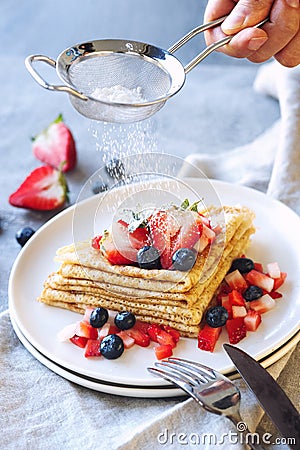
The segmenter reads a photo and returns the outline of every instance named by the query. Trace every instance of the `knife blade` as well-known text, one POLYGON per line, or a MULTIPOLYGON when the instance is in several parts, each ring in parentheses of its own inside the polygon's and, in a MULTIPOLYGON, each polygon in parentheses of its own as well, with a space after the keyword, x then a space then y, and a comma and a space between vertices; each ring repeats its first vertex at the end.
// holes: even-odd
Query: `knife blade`
POLYGON ((236 367, 240 374, 256 397, 262 407, 274 424, 282 436, 288 440, 290 448, 300 448, 300 415, 290 400, 280 386, 274 379, 258 362, 245 352, 239 348, 228 344, 223 344, 223 347, 236 367), (294 438, 295 443, 290 443, 292 438, 294 438))

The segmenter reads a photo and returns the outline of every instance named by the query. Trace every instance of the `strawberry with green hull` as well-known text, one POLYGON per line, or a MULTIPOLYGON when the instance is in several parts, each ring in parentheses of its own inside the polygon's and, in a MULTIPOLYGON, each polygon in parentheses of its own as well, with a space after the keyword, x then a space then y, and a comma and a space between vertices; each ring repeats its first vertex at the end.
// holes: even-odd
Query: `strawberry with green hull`
POLYGON ((62 172, 72 171, 76 165, 77 160, 76 145, 72 134, 70 130, 63 121, 62 115, 59 115, 50 125, 35 137, 32 139, 33 143, 32 148, 34 156, 41 161, 57 169, 61 168, 62 172))
POLYGON ((64 176, 61 171, 49 166, 42 166, 35 169, 31 172, 20 186, 9 198, 9 203, 14 206, 24 208, 36 210, 48 211, 57 209, 63 206, 68 200, 68 187, 64 176))

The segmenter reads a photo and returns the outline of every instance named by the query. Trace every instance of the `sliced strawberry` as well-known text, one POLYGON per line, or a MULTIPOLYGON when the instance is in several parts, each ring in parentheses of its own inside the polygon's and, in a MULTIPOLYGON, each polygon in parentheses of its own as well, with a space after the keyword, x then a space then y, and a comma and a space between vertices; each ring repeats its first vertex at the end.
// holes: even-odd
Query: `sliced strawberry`
POLYGON ((274 280, 274 282, 273 291, 277 291, 279 287, 283 286, 282 285, 285 281, 287 277, 287 273, 285 272, 281 272, 280 277, 274 280))
POLYGON ((123 224, 119 222, 114 222, 112 226, 112 232, 106 232, 101 240, 100 245, 100 249, 103 254, 111 264, 122 265, 131 265, 136 263, 137 250, 132 247, 129 239, 127 227, 123 224))
POLYGON ((126 331, 122 331, 116 334, 122 339, 122 340, 124 344, 124 348, 127 349, 131 348, 135 343, 135 339, 129 336, 129 335, 126 331))
POLYGON ((198 337, 198 348, 202 350, 207 351, 213 352, 217 341, 221 332, 222 328, 223 327, 219 327, 213 328, 206 324, 205 324, 202 330, 199 332, 198 337))
POLYGON ((245 337, 246 337, 246 332, 247 332, 243 317, 236 317, 238 318, 228 319, 226 323, 226 328, 228 333, 229 341, 232 345, 237 343, 245 337))
POLYGON ((274 284, 274 279, 271 278, 267 275, 263 273, 259 272, 255 270, 251 270, 251 271, 247 273, 246 278, 247 282, 253 285, 255 285, 267 292, 271 292, 273 290, 274 284))
POLYGON ((172 262, 171 237, 175 235, 179 231, 173 228, 173 223, 168 214, 167 211, 159 210, 153 214, 149 222, 149 227, 152 244, 159 252, 161 256, 160 258, 161 262, 162 268, 167 269, 171 266, 172 262))
POLYGON ((173 355, 173 350, 171 345, 167 344, 163 345, 156 346, 154 349, 155 353, 157 359, 160 360, 167 358, 173 355))
POLYGON ((266 294, 257 300, 250 302, 250 309, 254 310, 261 314, 262 314, 272 309, 276 306, 276 302, 275 301, 269 294, 266 294))
POLYGON ((241 293, 235 289, 234 289, 228 294, 229 300, 232 306, 234 305, 237 306, 245 307, 245 301, 241 293))
POLYGON ((150 238, 148 229, 145 227, 139 227, 132 231, 133 232, 128 232, 129 238, 130 243, 133 248, 138 250, 144 247, 145 246, 150 244, 150 238))
POLYGON ((102 237, 101 235, 96 235, 92 240, 92 247, 97 250, 100 250, 100 244, 102 237))
POLYGON ((248 314, 244 317, 244 321, 246 328, 247 331, 256 331, 256 330, 260 324, 262 319, 261 320, 261 315, 256 311, 250 309, 247 313, 248 314))
POLYGON ((82 320, 83 321, 78 322, 76 328, 75 334, 78 336, 84 337, 88 339, 97 339, 98 337, 98 330, 90 325, 86 321, 82 320))
POLYGON ((175 348, 176 344, 171 334, 166 331, 165 332, 162 328, 157 335, 157 342, 161 345, 169 345, 173 348, 175 348))
POLYGON ((68 187, 65 178, 61 172, 49 166, 42 166, 33 170, 19 187, 9 198, 9 203, 14 206, 19 207, 37 210, 54 210, 64 205, 67 200, 68 187))
POLYGON ((70 338, 70 341, 77 346, 81 348, 85 348, 86 344, 88 340, 88 338, 82 336, 74 335, 74 336, 70 338))
POLYGON ((88 339, 86 345, 84 355, 86 357, 97 357, 101 356, 100 347, 100 341, 97 339, 88 339))
POLYGON ((134 327, 127 330, 126 331, 127 334, 132 338, 133 338, 136 344, 142 347, 146 347, 149 346, 150 342, 150 337, 148 334, 144 333, 140 330, 134 327))
POLYGON ((267 270, 268 274, 271 278, 276 279, 280 278, 281 274, 280 268, 278 264, 278 262, 267 263, 267 270))
POLYGON ((59 115, 57 119, 53 122, 44 130, 33 139, 33 145, 32 147, 34 156, 41 161, 57 169, 60 169, 65 172, 72 170, 75 167, 77 159, 76 148, 75 142, 72 134, 70 130, 63 122, 62 115, 59 115))
POLYGON ((247 284, 244 278, 239 271, 240 270, 234 270, 226 275, 225 277, 225 281, 227 282, 231 289, 237 290, 240 291, 247 288, 247 284))

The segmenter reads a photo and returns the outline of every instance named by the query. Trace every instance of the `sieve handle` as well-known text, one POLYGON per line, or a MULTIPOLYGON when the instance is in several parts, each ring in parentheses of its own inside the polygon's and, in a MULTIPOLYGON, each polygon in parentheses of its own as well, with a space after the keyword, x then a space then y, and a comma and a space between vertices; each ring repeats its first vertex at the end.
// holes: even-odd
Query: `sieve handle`
MULTIPOLYGON (((199 34, 211 28, 215 27, 219 25, 224 21, 227 16, 223 16, 223 17, 199 26, 195 28, 188 33, 184 36, 171 47, 168 51, 171 53, 175 52, 194 37, 199 34)), ((211 53, 215 50, 229 43, 234 36, 235 35, 231 35, 223 38, 207 47, 201 52, 191 61, 183 68, 186 74, 192 70, 196 66, 211 53)), ((268 22, 270 18, 266 18, 255 26, 256 28, 261 26, 268 22)))
POLYGON ((37 71, 33 68, 33 62, 36 61, 44 62, 51 66, 55 68, 56 66, 56 61, 46 56, 42 55, 29 55, 25 60, 25 65, 27 69, 31 75, 39 85, 46 89, 54 91, 59 91, 66 92, 82 100, 89 100, 86 96, 74 89, 68 86, 64 85, 53 85, 46 82, 37 71))

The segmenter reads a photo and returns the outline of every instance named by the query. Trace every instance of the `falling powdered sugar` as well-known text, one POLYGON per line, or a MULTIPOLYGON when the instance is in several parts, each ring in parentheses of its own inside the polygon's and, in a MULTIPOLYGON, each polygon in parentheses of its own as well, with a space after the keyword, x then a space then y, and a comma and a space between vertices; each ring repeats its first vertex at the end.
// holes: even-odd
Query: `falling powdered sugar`
POLYGON ((90 95, 94 98, 105 102, 118 103, 130 104, 139 103, 145 101, 142 94, 142 88, 138 86, 138 87, 130 89, 124 86, 120 85, 117 85, 109 87, 100 87, 102 88, 97 87, 90 95))

